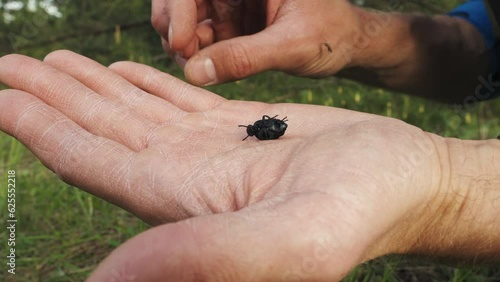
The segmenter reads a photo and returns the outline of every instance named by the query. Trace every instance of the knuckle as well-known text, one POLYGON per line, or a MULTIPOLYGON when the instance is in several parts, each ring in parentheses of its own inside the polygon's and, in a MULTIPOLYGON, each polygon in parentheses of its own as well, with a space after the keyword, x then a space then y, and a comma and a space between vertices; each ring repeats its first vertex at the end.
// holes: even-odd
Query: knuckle
POLYGON ((152 25, 155 29, 158 29, 160 27, 161 21, 162 21, 160 16, 157 14, 153 13, 150 20, 152 25))
POLYGON ((232 44, 229 48, 230 56, 227 57, 229 61, 227 62, 228 64, 230 73, 234 75, 236 79, 244 78, 252 74, 253 69, 254 65, 252 60, 246 49, 243 45, 239 44, 232 44))
POLYGON ((155 29, 159 31, 164 28, 168 28, 168 26, 166 26, 170 21, 167 9, 166 7, 161 7, 163 8, 154 8, 152 9, 150 21, 152 25, 155 29))

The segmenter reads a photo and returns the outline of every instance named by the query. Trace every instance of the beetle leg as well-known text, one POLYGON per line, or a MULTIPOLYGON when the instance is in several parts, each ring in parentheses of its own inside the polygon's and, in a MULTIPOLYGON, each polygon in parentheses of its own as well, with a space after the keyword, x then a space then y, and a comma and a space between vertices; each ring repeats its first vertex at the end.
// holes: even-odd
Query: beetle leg
POLYGON ((268 119, 274 119, 279 115, 276 115, 273 117, 268 116, 269 115, 264 115, 262 118, 262 120, 265 120, 267 116, 267 120, 268 119))
POLYGON ((251 135, 247 135, 244 139, 241 140, 244 141, 251 135))

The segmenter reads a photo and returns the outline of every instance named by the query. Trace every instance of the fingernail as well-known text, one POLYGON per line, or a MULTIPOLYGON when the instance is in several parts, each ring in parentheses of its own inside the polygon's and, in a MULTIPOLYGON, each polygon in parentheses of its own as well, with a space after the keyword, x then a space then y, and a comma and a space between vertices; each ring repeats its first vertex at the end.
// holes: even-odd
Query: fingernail
POLYGON ((171 49, 172 49, 173 33, 173 28, 171 23, 170 23, 168 31, 168 41, 171 49))
POLYGON ((197 85, 206 86, 214 84, 217 82, 216 70, 213 62, 210 58, 206 57, 199 57, 201 58, 192 59, 188 61, 187 66, 190 79, 197 85))
POLYGON ((184 58, 183 58, 181 54, 177 53, 174 56, 174 58, 176 62, 181 68, 183 71, 185 68, 185 64, 186 66, 187 60, 184 58))

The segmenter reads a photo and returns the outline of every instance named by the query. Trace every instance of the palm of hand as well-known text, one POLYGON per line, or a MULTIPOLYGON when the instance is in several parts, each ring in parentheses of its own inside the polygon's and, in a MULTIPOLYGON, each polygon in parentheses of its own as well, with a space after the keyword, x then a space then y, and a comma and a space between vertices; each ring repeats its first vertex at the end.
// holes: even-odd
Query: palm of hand
MULTIPOLYGON (((73 53, 61 52, 50 55, 46 61, 60 71, 34 60, 16 57, 2 58, 0 76, 6 84, 32 94, 7 89, 1 97, 1 111, 10 114, 0 117, 0 128, 19 139, 64 180, 123 207, 149 222, 154 224, 214 213, 219 215, 194 218, 175 225, 166 225, 146 232, 117 251, 95 276, 109 275, 109 268, 134 275, 148 272, 148 262, 143 260, 132 267, 122 268, 117 262, 128 261, 130 251, 141 252, 145 238, 164 236, 181 239, 186 236, 191 238, 168 252, 169 256, 179 251, 181 263, 187 269, 195 268, 201 273, 215 262, 192 260, 189 244, 197 241, 202 250, 227 258, 231 275, 243 275, 248 272, 243 261, 235 261, 233 255, 257 246, 275 250, 263 256, 262 252, 248 253, 248 259, 261 260, 254 275, 260 279, 265 275, 281 279, 297 276, 310 278, 339 277, 356 264, 379 253, 368 248, 398 220, 399 216, 416 207, 428 188, 436 185, 437 175, 421 175, 417 166, 437 166, 428 136, 420 130, 395 120, 333 108, 291 104, 268 104, 225 100, 216 95, 190 86, 144 66, 128 63, 113 65, 113 70, 133 83, 128 83, 115 73, 73 53), (264 114, 288 116, 290 122, 286 135, 275 141, 240 140, 247 134, 236 125, 252 123, 264 114), (317 267, 331 270, 325 272, 304 270, 304 253, 313 252, 318 244, 330 251, 316 260, 317 267), (399 182, 400 175, 387 175, 388 171, 399 171, 404 161, 400 156, 416 156, 414 173, 401 176, 412 180, 399 182), (21 66, 25 76, 20 78, 8 68, 14 64, 21 66), (282 261, 272 272, 265 269, 270 261, 282 261), (140 88, 160 97, 146 94, 140 88), (327 242, 328 248, 317 242, 327 242), (27 83, 35 77, 34 83, 27 83)), ((160 275, 166 271, 178 271, 176 262, 159 272, 151 271, 149 275, 160 275)), ((166 255, 147 250, 148 255, 166 255)))

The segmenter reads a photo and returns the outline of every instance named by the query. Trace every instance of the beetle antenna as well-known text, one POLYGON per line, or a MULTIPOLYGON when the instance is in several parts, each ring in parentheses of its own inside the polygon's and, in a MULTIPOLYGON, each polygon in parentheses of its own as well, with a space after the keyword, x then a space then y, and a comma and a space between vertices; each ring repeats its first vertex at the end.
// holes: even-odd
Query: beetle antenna
POLYGON ((251 135, 246 135, 248 136, 241 140, 244 141, 251 135))
POLYGON ((281 120, 285 122, 288 121, 287 118, 287 116, 286 116, 281 120))
POLYGON ((244 125, 240 125, 237 127, 249 127, 245 125, 244 125))

